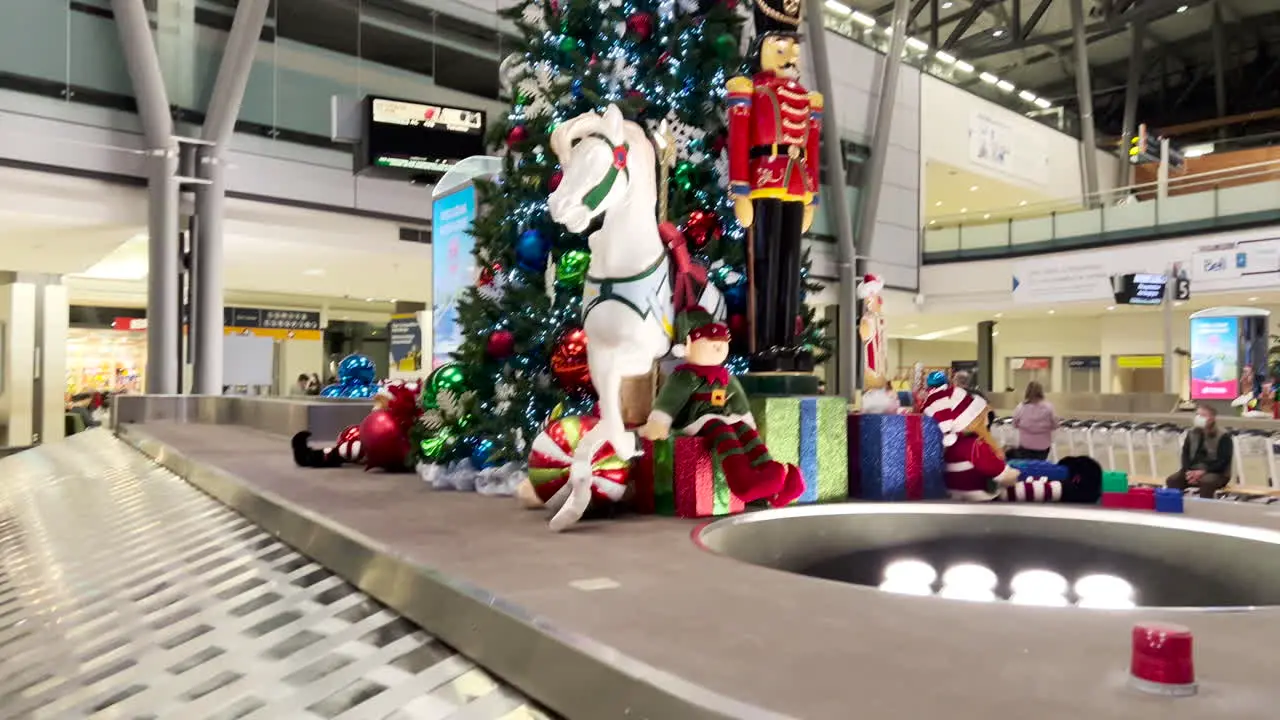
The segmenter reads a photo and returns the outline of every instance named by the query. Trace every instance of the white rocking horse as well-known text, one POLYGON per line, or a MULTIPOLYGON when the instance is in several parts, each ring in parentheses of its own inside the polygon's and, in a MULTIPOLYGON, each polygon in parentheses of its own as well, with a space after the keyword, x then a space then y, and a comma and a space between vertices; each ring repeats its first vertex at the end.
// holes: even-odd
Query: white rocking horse
MULTIPOLYGON (((604 215, 602 227, 588 237, 591 259, 583 291, 583 326, 588 339, 588 367, 598 398, 599 422, 581 439, 575 451, 568 482, 546 505, 555 512, 550 527, 557 532, 577 523, 592 499, 592 458, 605 441, 625 460, 639 454, 634 434, 626 430, 620 405, 623 379, 650 374, 654 361, 667 355, 675 341, 673 288, 675 280, 657 219, 656 153, 645 131, 636 123, 625 121, 619 109, 611 104, 603 114, 588 112, 561 124, 551 135, 551 149, 559 159, 563 175, 560 184, 548 199, 551 217, 571 232, 585 232, 597 216, 604 215)), ((718 318, 724 314, 720 293, 710 282, 705 284, 698 301, 718 318)))

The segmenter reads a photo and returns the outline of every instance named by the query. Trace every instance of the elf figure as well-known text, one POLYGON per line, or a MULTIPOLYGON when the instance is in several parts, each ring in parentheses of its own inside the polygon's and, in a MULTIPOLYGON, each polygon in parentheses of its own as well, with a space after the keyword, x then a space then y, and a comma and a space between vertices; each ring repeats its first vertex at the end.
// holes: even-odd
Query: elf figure
POLYGON ((773 460, 757 430, 744 389, 723 365, 729 354, 730 333, 727 326, 714 321, 706 310, 696 306, 681 317, 682 323, 688 329, 684 349, 686 363, 679 365, 665 381, 647 421, 639 434, 651 440, 665 440, 673 429, 686 435, 695 435, 709 439, 713 460, 723 473, 731 492, 745 503, 765 500, 775 507, 787 506, 804 492, 805 483, 798 467, 773 460))

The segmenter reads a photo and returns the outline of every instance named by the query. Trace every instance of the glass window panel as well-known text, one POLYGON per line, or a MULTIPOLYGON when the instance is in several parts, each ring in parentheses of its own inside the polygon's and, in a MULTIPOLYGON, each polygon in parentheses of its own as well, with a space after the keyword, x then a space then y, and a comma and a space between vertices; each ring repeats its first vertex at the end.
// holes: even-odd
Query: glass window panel
POLYGON ((7 0, 4 4, 4 22, 0 22, 0 67, 6 83, 27 91, 60 96, 66 87, 68 42, 67 27, 70 9, 67 0, 7 0))

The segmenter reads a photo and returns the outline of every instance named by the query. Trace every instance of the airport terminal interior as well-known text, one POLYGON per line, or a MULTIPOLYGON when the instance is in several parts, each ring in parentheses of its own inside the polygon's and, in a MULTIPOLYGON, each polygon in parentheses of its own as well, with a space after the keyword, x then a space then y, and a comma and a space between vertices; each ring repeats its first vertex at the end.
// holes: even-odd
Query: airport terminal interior
POLYGON ((1262 0, 8 0, 0 15, 0 718, 483 720, 977 718, 1274 719, 1280 693, 1271 671, 1280 629, 1280 427, 1280 263, 1280 4, 1262 0))

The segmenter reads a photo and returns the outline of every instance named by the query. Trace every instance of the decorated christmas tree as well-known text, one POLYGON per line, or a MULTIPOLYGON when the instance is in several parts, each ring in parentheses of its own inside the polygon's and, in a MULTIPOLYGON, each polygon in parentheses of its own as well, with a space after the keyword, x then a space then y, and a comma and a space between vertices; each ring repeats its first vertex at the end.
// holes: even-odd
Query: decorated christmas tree
MULTIPOLYGON (((459 317, 467 339, 443 374, 445 397, 439 399, 430 384, 424 391, 427 423, 418 442, 425 462, 443 464, 469 457, 476 468, 523 461, 538 430, 554 412, 589 414, 595 401, 587 364, 587 341, 581 329, 581 291, 590 260, 586 233, 570 234, 548 216, 547 197, 562 177, 548 142, 557 123, 614 104, 655 136, 661 127, 673 137, 676 154, 667 189, 666 218, 681 228, 693 254, 710 268, 709 276, 725 296, 731 330, 745 340, 747 291, 744 238, 726 195, 725 126, 725 82, 742 68, 743 16, 732 0, 524 0, 503 13, 520 27, 524 43, 501 67, 513 104, 510 114, 492 123, 492 142, 504 155, 503 173, 494 183, 478 183, 483 204, 474 228, 478 284, 459 301, 459 317), (432 413, 442 399, 448 408, 432 413)), ((804 338, 820 357, 825 353, 825 340, 810 316, 804 338)), ((730 366, 745 372, 744 346, 730 366)))

